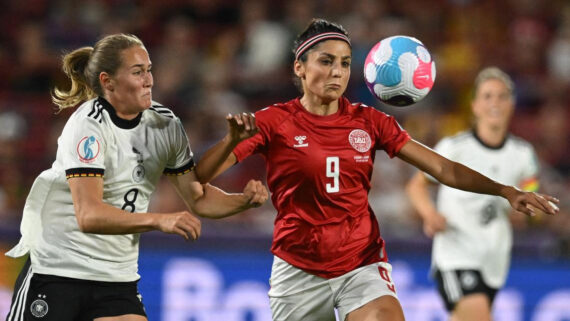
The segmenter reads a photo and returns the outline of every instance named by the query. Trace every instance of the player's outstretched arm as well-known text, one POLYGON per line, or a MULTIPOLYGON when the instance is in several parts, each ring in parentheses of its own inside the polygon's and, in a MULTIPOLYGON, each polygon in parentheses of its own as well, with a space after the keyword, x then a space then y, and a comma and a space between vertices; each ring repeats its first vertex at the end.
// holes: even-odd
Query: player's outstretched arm
POLYGON ((187 240, 192 239, 196 239, 200 236, 201 228, 201 223, 196 217, 186 211, 170 213, 132 213, 115 207, 103 202, 103 179, 96 177, 81 177, 77 178, 70 178, 68 182, 71 191, 76 217, 80 230, 85 233, 106 234, 127 234, 140 233, 154 230, 158 230, 167 233, 180 235, 187 240))
POLYGON ((194 171, 180 176, 170 176, 169 179, 174 186, 178 193, 192 212, 199 216, 217 219, 233 215, 253 207, 258 207, 264 203, 268 198, 269 193, 266 188, 260 181, 254 180, 250 180, 244 189, 242 193, 227 193, 220 189, 209 184, 201 184, 196 177, 194 171))
POLYGON ((502 196, 507 199, 514 209, 527 215, 535 215, 535 208, 548 214, 555 214, 559 211, 557 205, 558 199, 548 195, 544 195, 532 192, 524 192, 513 186, 507 186, 499 183, 461 164, 452 161, 440 155, 431 149, 414 140, 411 140, 403 146, 398 155, 399 158, 407 162, 434 177, 440 182, 451 187, 476 193, 502 196))
POLYGON ((413 206, 419 214, 423 221, 423 226, 424 232, 428 237, 432 237, 437 233, 446 229, 446 219, 438 212, 429 192, 429 188, 430 182, 422 171, 418 171, 409 181, 406 186, 406 192, 413 206))
POLYGON ((255 116, 251 113, 243 113, 234 115, 229 114, 225 117, 228 125, 228 133, 224 138, 206 152, 196 167, 196 175, 201 183, 207 183, 236 163, 236 159, 232 152, 236 145, 243 140, 253 136, 258 132, 255 121, 255 116))

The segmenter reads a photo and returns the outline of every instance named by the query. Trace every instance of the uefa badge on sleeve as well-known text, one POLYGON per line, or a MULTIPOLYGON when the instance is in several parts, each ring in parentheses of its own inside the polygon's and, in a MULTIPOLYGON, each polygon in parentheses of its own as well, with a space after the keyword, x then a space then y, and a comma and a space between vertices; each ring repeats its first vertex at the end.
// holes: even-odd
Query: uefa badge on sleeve
POLYGON ((81 162, 87 163, 91 163, 96 159, 99 154, 100 150, 100 144, 98 140, 93 136, 84 136, 79 142, 77 146, 77 154, 81 162))

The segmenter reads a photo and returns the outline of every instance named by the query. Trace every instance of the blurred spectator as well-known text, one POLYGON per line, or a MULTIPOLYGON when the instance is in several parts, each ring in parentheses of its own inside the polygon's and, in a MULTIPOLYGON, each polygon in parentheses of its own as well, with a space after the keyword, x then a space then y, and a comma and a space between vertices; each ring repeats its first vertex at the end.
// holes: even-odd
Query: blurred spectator
POLYGON ((535 136, 537 151, 539 157, 558 170, 566 176, 570 175, 570 130, 568 123, 570 116, 568 112, 568 107, 557 101, 550 101, 541 107, 535 121, 537 122, 537 136, 535 136))
POLYGON ((178 114, 183 114, 182 110, 186 101, 190 101, 197 94, 196 92, 200 85, 197 81, 200 79, 200 71, 201 53, 196 49, 197 43, 195 26, 189 19, 183 16, 174 16, 164 24, 164 30, 161 42, 153 51, 154 59, 153 63, 154 65, 153 72, 156 84, 153 89, 153 96, 159 101, 175 111, 178 114))
POLYGON ((23 200, 27 186, 24 186, 24 181, 21 175, 20 168, 21 164, 20 145, 26 133, 26 120, 18 113, 14 111, 0 111, 0 221, 2 225, 9 224, 17 225, 20 218, 21 209, 23 205, 23 200))
POLYGON ((566 4, 560 16, 560 25, 556 34, 547 49, 548 67, 548 73, 552 75, 556 79, 567 86, 570 85, 570 4, 566 4))
POLYGON ((268 9, 269 3, 261 0, 247 0, 242 3, 241 13, 242 13, 241 19, 245 32, 245 43, 244 68, 251 71, 255 74, 265 74, 273 72, 282 67, 288 56, 288 48, 291 36, 283 25, 269 20, 268 17, 268 9))
POLYGON ((21 92, 42 92, 52 85, 52 75, 57 68, 57 57, 53 52, 46 42, 49 40, 42 25, 34 22, 35 23, 27 23, 23 24, 16 35, 17 57, 16 61, 19 67, 13 77, 11 83, 13 90, 21 92))
POLYGON ((282 74, 286 60, 289 56, 289 52, 288 48, 291 41, 291 36, 286 28, 281 24, 270 20, 269 13, 269 6, 276 6, 277 4, 261 0, 246 0, 241 3, 240 13, 241 13, 240 21, 244 34, 244 41, 240 59, 241 63, 240 70, 236 77, 239 82, 239 88, 246 94, 251 96, 258 95, 263 95, 270 91, 274 91, 276 87, 283 86, 283 78, 282 74))

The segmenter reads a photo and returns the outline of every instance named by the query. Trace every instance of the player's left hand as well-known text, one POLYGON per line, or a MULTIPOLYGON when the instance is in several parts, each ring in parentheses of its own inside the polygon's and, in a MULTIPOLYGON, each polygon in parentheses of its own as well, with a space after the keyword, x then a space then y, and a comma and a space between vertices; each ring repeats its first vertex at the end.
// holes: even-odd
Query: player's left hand
POLYGON ((424 218, 423 225, 424 234, 430 238, 433 238, 436 234, 444 231, 447 227, 447 221, 445 217, 437 212, 424 218))
POLYGON ((529 216, 534 216, 540 213, 543 213, 553 215, 559 212, 559 209, 557 205, 560 201, 558 199, 549 195, 532 192, 525 192, 513 187, 509 191, 505 196, 515 211, 520 212, 529 216))
POLYGON ((228 134, 231 140, 237 143, 254 135, 259 131, 256 125, 254 113, 244 113, 246 112, 234 115, 229 114, 225 117, 228 124, 228 134))
POLYGON ((249 205, 252 207, 258 207, 262 205, 268 199, 269 195, 267 188, 263 185, 261 181, 255 180, 252 179, 248 182, 243 191, 243 193, 249 200, 249 205))

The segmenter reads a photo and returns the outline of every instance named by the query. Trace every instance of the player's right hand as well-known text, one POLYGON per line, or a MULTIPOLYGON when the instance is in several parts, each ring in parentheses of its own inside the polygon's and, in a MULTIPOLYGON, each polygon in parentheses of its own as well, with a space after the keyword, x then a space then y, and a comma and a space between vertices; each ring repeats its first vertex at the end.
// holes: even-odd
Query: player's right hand
POLYGON ((171 234, 176 234, 182 236, 186 240, 196 240, 200 236, 201 232, 201 222, 193 215, 187 211, 180 211, 182 212, 168 213, 162 214, 159 223, 158 229, 163 232, 171 234))
POLYGON ((235 142, 239 142, 243 140, 251 137, 257 133, 258 131, 255 120, 255 117, 253 113, 247 113, 243 113, 234 115, 230 114, 227 115, 226 118, 228 125, 228 133, 231 139, 235 142))
POLYGON ((424 233, 425 233, 427 237, 433 238, 436 234, 445 230, 447 226, 447 223, 445 217, 438 213, 435 213, 424 219, 423 226, 424 233))
POLYGON ((506 186, 502 195, 508 200, 512 207, 516 212, 520 212, 529 216, 534 216, 541 213, 551 215, 556 215, 559 211, 557 204, 559 204, 559 200, 551 195, 541 194, 534 192, 525 192, 513 186, 506 186))

